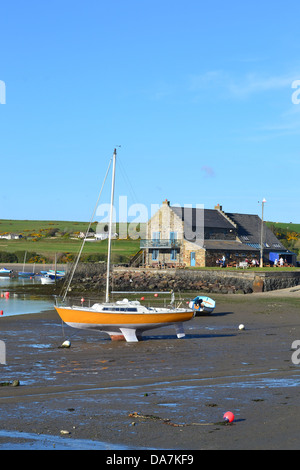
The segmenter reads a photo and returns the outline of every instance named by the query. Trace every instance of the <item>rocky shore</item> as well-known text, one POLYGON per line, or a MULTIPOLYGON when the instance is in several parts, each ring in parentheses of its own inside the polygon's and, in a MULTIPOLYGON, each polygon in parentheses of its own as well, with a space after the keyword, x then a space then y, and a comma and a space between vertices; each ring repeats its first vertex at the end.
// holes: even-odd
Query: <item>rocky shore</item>
MULTIPOLYGON (((210 293, 251 293, 253 290, 253 280, 245 277, 241 275, 237 277, 229 276, 225 278, 216 274, 195 273, 195 272, 182 270, 162 271, 130 270, 115 270, 111 277, 111 289, 115 291, 172 291, 198 291, 210 293)), ((105 289, 106 278, 106 274, 82 277, 76 276, 72 285, 72 290, 83 291, 101 291, 105 289)))

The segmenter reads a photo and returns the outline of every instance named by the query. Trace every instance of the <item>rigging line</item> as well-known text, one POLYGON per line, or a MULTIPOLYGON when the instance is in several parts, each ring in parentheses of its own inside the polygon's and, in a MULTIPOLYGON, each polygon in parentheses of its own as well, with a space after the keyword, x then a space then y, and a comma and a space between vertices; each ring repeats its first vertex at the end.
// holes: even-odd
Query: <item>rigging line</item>
POLYGON ((129 187, 130 193, 131 191, 131 196, 133 200, 133 202, 137 203, 138 201, 132 185, 130 180, 126 173, 125 169, 119 157, 118 161, 119 167, 121 171, 121 173, 124 179, 124 181, 129 187))
POLYGON ((106 173, 97 201, 90 220, 82 245, 77 256, 77 258, 74 264, 69 281, 62 300, 64 301, 66 297, 76 269, 85 243, 93 220, 97 209, 102 192, 109 172, 113 157, 111 157, 106 173))

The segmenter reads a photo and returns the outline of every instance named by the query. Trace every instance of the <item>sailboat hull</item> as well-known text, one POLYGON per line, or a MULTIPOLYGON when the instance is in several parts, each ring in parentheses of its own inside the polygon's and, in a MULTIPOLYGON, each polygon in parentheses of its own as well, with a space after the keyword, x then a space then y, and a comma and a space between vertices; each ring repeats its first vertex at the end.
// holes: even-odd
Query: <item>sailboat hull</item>
POLYGON ((184 337, 183 327, 181 328, 182 323, 191 320, 194 316, 194 311, 187 309, 163 309, 150 313, 130 313, 126 312, 122 313, 112 312, 105 312, 91 308, 59 307, 55 306, 56 310, 63 321, 71 327, 90 330, 96 330, 106 332, 114 340, 138 341, 144 331, 150 330, 174 324, 178 327, 178 337, 184 337))

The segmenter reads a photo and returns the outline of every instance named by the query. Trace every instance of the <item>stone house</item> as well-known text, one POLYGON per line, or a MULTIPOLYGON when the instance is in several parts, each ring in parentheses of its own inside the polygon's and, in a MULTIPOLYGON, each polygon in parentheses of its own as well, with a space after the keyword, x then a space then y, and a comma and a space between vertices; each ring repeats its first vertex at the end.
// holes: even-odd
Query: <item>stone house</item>
MULTIPOLYGON (((169 201, 165 200, 160 208, 147 223, 146 239, 141 240, 140 248, 143 252, 143 261, 146 266, 157 266, 176 267, 193 266, 197 267, 214 266, 225 256, 225 265, 234 265, 247 259, 250 263, 255 259, 259 264, 260 254, 260 245, 262 224, 260 218, 256 215, 229 213, 225 213, 220 205, 212 209, 171 206, 169 201)), ((296 265, 296 256, 286 249, 267 226, 263 223, 263 248, 264 262, 272 265, 275 257, 283 256, 287 263, 296 265)))

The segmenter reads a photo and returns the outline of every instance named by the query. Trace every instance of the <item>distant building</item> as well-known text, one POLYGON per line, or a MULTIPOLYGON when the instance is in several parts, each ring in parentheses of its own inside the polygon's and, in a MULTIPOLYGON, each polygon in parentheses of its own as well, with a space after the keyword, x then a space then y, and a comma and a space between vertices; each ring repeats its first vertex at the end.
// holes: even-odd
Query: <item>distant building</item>
POLYGON ((22 238, 22 236, 18 234, 8 233, 10 234, 6 234, 0 235, 0 239, 14 240, 22 238))
MULTIPOLYGON (((193 266, 197 267, 215 266, 225 258, 225 265, 235 265, 246 260, 250 263, 254 260, 259 264, 261 232, 262 222, 258 215, 231 213, 225 213, 219 204, 213 209, 207 209, 170 206, 169 201, 165 200, 160 208, 148 222, 146 239, 142 240, 140 247, 143 253, 144 264, 151 266, 161 265, 166 266, 193 266)), ((277 257, 282 257, 289 264, 296 265, 296 255, 285 248, 268 227, 263 223, 263 247, 264 263, 272 265, 277 257)))
MULTIPOLYGON (((100 233, 94 232, 89 232, 86 236, 86 233, 82 232, 81 231, 78 237, 84 239, 87 235, 87 239, 104 240, 108 238, 109 237, 109 233, 107 232, 100 233)), ((112 233, 112 238, 117 238, 119 234, 115 233, 113 235, 112 233)))

